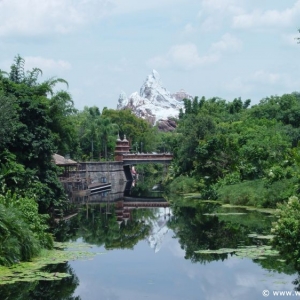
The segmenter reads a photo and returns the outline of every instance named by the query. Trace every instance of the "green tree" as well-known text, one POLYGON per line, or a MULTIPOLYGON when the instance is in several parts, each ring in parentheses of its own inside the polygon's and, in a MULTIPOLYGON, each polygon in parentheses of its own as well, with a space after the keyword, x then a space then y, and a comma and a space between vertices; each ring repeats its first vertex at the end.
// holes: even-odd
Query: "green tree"
POLYGON ((127 109, 123 110, 104 109, 101 116, 110 118, 112 123, 117 125, 120 137, 123 138, 126 134, 126 137, 132 147, 137 144, 140 148, 142 144, 142 151, 145 152, 156 151, 158 137, 157 132, 157 128, 152 126, 146 121, 134 115, 131 111, 127 109))
POLYGON ((0 151, 5 148, 5 145, 13 140, 18 127, 18 122, 17 107, 16 102, 13 96, 6 96, 0 89, 0 112, 1 110, 0 119, 0 151))
POLYGON ((299 217, 300 205, 299 199, 295 195, 289 198, 288 203, 279 204, 276 214, 277 221, 273 223, 272 233, 275 235, 272 241, 273 246, 281 252, 288 261, 294 263, 298 268, 300 265, 300 251, 299 253, 300 245, 299 237, 300 231, 300 221, 299 217))
POLYGON ((65 91, 59 91, 52 96, 49 100, 49 115, 51 122, 49 125, 54 137, 54 142, 57 148, 57 152, 63 155, 69 154, 73 157, 77 155, 79 150, 79 141, 73 116, 78 112, 74 107, 74 104, 70 94, 65 91))
MULTIPOLYGON (((13 127, 14 139, 5 145, 7 150, 15 155, 17 163, 23 165, 29 175, 37 178, 41 184, 36 188, 36 192, 39 196, 38 198, 40 211, 50 211, 64 199, 64 193, 61 185, 57 177, 56 169, 52 162, 52 155, 56 152, 57 148, 55 144, 54 131, 51 130, 52 120, 49 113, 50 103, 48 96, 54 95, 53 88, 57 82, 65 82, 61 79, 51 79, 41 83, 38 82, 38 77, 42 72, 36 68, 31 71, 24 72, 24 59, 17 55, 8 77, 0 76, 0 90, 2 96, 10 99, 14 99, 14 105, 16 113, 16 123, 13 127)), ((13 186, 8 186, 8 188, 13 188, 13 186)))

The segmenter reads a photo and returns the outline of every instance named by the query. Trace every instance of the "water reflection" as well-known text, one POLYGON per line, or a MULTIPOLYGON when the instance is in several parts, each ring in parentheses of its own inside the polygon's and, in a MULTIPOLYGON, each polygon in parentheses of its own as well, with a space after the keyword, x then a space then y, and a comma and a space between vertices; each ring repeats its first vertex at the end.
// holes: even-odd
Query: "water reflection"
POLYGON ((228 254, 219 255, 215 254, 207 255, 196 254, 195 251, 203 249, 208 249, 213 250, 223 248, 236 248, 242 245, 253 245, 253 238, 248 237, 248 234, 255 232, 260 234, 269 233, 271 222, 271 218, 262 218, 262 214, 253 212, 245 214, 239 210, 235 209, 233 215, 227 214, 231 212, 227 208, 223 215, 215 215, 212 213, 221 212, 217 203, 204 203, 198 200, 191 200, 189 204, 185 203, 183 207, 180 201, 173 205, 174 218, 170 221, 168 225, 174 232, 186 254, 185 258, 190 259, 194 262, 207 262, 220 259, 223 260, 227 258, 228 254))
POLYGON ((143 190, 149 190, 150 185, 137 185, 133 188, 128 183, 113 182, 111 190, 94 195, 86 202, 79 203, 81 208, 77 215, 65 221, 60 222, 55 230, 56 239, 62 241, 86 242, 92 246, 91 251, 107 253, 96 257, 90 261, 75 261, 54 267, 73 275, 60 281, 17 284, 0 288, 1 298, 8 299, 151 299, 177 300, 186 299, 263 299, 262 290, 299 290, 300 273, 296 272, 292 265, 287 265, 273 257, 262 260, 242 259, 232 254, 198 254, 194 252, 203 249, 235 248, 261 242, 248 235, 252 233, 269 234, 272 219, 271 215, 235 208, 223 208, 218 204, 196 200, 170 197, 172 205, 160 198, 160 194, 151 189, 152 199, 141 197, 143 190))
MULTIPOLYGON (((97 263, 111 277, 103 276, 96 269, 91 271, 97 278, 101 277, 104 285, 101 289, 102 296, 111 299, 117 298, 128 299, 149 295, 150 299, 181 299, 188 290, 189 299, 214 299, 222 294, 224 299, 234 299, 240 297, 247 299, 254 299, 263 298, 262 291, 267 288, 271 290, 281 289, 290 290, 299 288, 299 277, 295 278, 296 272, 292 265, 287 265, 273 257, 268 257, 264 260, 241 259, 231 254, 198 254, 194 251, 202 249, 236 248, 262 242, 248 235, 252 233, 263 234, 269 234, 273 216, 259 212, 236 208, 223 208, 217 203, 202 202, 198 200, 181 201, 177 199, 172 203, 172 211, 163 200, 150 202, 139 200, 127 196, 121 200, 111 202, 89 203, 81 213, 73 221, 78 225, 78 233, 73 239, 82 238, 83 241, 97 246, 97 251, 104 249, 108 251, 108 260, 114 271, 100 259, 97 263), (134 281, 138 278, 143 278, 147 282, 147 274, 156 279, 151 279, 157 288, 153 294, 146 287, 141 290, 137 283, 127 282, 127 277, 134 281), (161 280, 168 286, 173 286, 179 283, 180 288, 176 287, 177 293, 166 294, 162 289, 161 280), (148 253, 149 246, 155 253, 159 253, 159 257, 154 257, 148 253), (134 249, 134 254, 128 253, 125 249, 134 249), (118 287, 113 286, 114 281, 118 280, 118 287), (195 280, 201 280, 201 286, 197 285, 195 280), (194 297, 203 292, 203 297, 194 297), (127 271, 134 265, 132 272, 127 271), (149 209, 153 205, 160 207, 149 209), (127 286, 134 290, 129 292, 127 286)), ((75 262, 78 272, 83 275, 83 282, 100 293, 98 288, 85 281, 86 267, 75 262)), ((86 295, 79 287, 77 291, 78 295, 86 295)), ((90 290, 89 295, 95 295, 90 290)))
POLYGON ((90 196, 88 199, 84 197, 77 199, 77 203, 81 209, 77 215, 66 221, 58 224, 54 231, 55 236, 58 241, 62 241, 75 240, 80 238, 87 243, 99 246, 103 246, 107 249, 132 249, 140 241, 148 237, 155 245, 155 238, 153 238, 153 227, 157 231, 164 227, 167 228, 167 221, 171 216, 168 202, 161 197, 162 192, 159 190, 151 191, 151 184, 144 181, 133 185, 134 182, 112 181, 112 188, 90 196), (135 197, 136 195, 145 194, 146 188, 149 192, 146 197, 135 197))
POLYGON ((56 238, 64 241, 71 238, 74 241, 81 237, 84 242, 94 245, 103 246, 107 249, 132 249, 140 241, 152 235, 154 230, 158 231, 167 226, 167 222, 171 216, 168 204, 165 200, 157 199, 150 201, 143 199, 134 199, 130 198, 112 202, 89 203, 85 205, 78 215, 67 221, 60 223, 59 227, 56 231, 56 238))
MULTIPOLYGON (((199 254, 194 251, 210 249, 213 250, 225 248, 229 248, 236 249, 242 247, 256 245, 257 247, 268 244, 268 240, 254 239, 251 234, 256 233, 260 235, 269 235, 271 226, 273 219, 272 215, 262 213, 239 208, 223 208, 220 204, 203 202, 196 200, 190 200, 188 203, 177 200, 172 207, 174 216, 168 223, 168 227, 174 231, 175 235, 185 253, 185 258, 189 259, 193 262, 206 263, 219 260, 223 261, 233 256, 227 253, 219 254, 199 254)), ((271 256, 267 256, 264 260, 254 259, 253 261, 268 270, 281 273, 290 274, 296 273, 294 267, 283 262, 277 257, 271 256)))

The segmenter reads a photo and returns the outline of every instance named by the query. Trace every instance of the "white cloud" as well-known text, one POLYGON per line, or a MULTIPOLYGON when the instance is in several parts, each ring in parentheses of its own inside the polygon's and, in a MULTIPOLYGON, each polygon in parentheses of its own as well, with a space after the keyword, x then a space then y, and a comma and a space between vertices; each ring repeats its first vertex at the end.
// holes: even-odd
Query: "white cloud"
POLYGON ((274 85, 283 85, 287 84, 288 80, 287 76, 285 74, 281 74, 273 72, 262 70, 258 70, 247 76, 241 77, 236 77, 224 84, 225 88, 230 91, 237 93, 243 93, 243 94, 251 92, 255 89, 259 89, 263 87, 274 85))
POLYGON ((182 44, 172 46, 166 55, 161 56, 157 56, 148 60, 147 64, 152 68, 159 68, 173 66, 179 67, 181 69, 188 70, 196 68, 202 65, 209 64, 215 62, 219 60, 219 54, 213 53, 206 55, 200 56, 196 45, 192 43, 182 44))
POLYGON ((300 85, 300 78, 294 77, 290 74, 284 72, 280 73, 261 69, 253 72, 249 74, 242 77, 237 77, 230 79, 223 83, 223 87, 227 90, 241 96, 245 97, 249 97, 251 93, 259 91, 262 98, 268 95, 276 94, 289 93, 293 91, 297 90, 300 85))
POLYGON ((236 77, 223 84, 224 88, 229 91, 232 92, 233 92, 237 95, 240 95, 241 93, 245 94, 249 93, 254 90, 254 86, 252 83, 245 79, 240 77, 236 77))
POLYGON ((276 84, 280 82, 284 79, 284 75, 277 73, 268 72, 263 70, 258 70, 252 75, 252 79, 257 82, 267 84, 272 84, 270 85, 276 84))
POLYGON ((273 87, 271 88, 278 88, 286 90, 288 92, 299 90, 300 82, 300 78, 289 73, 284 72, 280 73, 262 70, 257 70, 250 78, 254 83, 258 83, 262 85, 268 85, 273 87))
POLYGON ((243 0, 202 0, 201 5, 200 11, 198 13, 198 18, 202 20, 201 27, 202 31, 214 31, 220 29, 224 26, 224 23, 227 19, 232 17, 232 15, 241 14, 245 11, 244 10, 241 5, 243 4, 243 0))
POLYGON ((178 67, 184 70, 189 70, 197 68, 201 66, 215 63, 221 59, 223 53, 228 52, 237 51, 241 49, 242 45, 241 41, 232 35, 227 33, 222 36, 222 38, 217 42, 212 44, 207 54, 200 55, 198 49, 196 45, 192 43, 180 44, 172 46, 166 55, 157 56, 152 58, 148 60, 147 65, 152 68, 158 68, 174 66, 178 67))
POLYGON ((215 54, 214 53, 202 56, 199 55, 197 47, 195 44, 189 43, 190 44, 186 44, 176 45, 172 47, 171 48, 167 55, 172 61, 173 62, 183 67, 183 68, 190 69, 194 68, 194 66, 197 66, 210 63, 215 62, 219 59, 219 56, 215 54))
POLYGON ((298 21, 300 14, 300 0, 295 2, 294 6, 281 11, 279 10, 264 10, 266 11, 259 10, 255 10, 250 13, 245 13, 239 14, 233 17, 233 22, 232 24, 234 28, 247 28, 267 26, 282 27, 286 27, 291 25, 298 21))
POLYGON ((33 36, 51 33, 67 33, 84 24, 92 21, 107 14, 111 10, 112 6, 109 1, 101 0, 79 0, 75 1, 69 0, 49 0, 45 1, 35 0, 2 0, 0 3, 0 17, 1 21, 0 28, 0 36, 22 35, 27 36, 33 36))
POLYGON ((243 287, 253 288, 257 287, 257 275, 252 273, 247 273, 247 271, 243 271, 245 272, 237 272, 235 275, 236 285, 240 287, 242 286, 243 287))
POLYGON ((211 48, 212 48, 213 51, 222 51, 220 52, 229 51, 239 51, 242 47, 242 43, 239 39, 228 33, 227 33, 222 36, 221 40, 213 44, 211 48))
POLYGON ((183 0, 166 0, 162 1, 156 0, 149 1, 129 0, 125 1, 121 0, 50 0, 43 1, 39 0, 0 0, 0 36, 37 36, 45 34, 51 34, 55 33, 64 34, 73 31, 82 26, 108 16, 116 14, 123 14, 135 12, 143 10, 158 8, 178 2, 183 2, 183 0))
POLYGON ((171 62, 167 57, 163 56, 154 56, 147 61, 147 65, 152 69, 161 69, 169 67, 171 64, 171 62))
POLYGON ((71 64, 68 62, 64 60, 57 60, 46 58, 45 58, 38 56, 27 56, 29 57, 24 57, 25 61, 25 66, 26 70, 30 70, 35 67, 39 68, 43 71, 54 70, 59 70, 57 71, 63 70, 67 70, 71 69, 71 64))
POLYGON ((232 13, 237 13, 242 11, 242 8, 240 6, 240 5, 242 1, 240 0, 202 0, 202 7, 204 10, 211 11, 219 10, 220 11, 232 13))
POLYGON ((195 27, 190 23, 189 23, 185 25, 184 29, 184 33, 189 34, 195 32, 195 27))
POLYGON ((222 27, 223 17, 224 16, 217 15, 218 16, 214 15, 208 17, 202 22, 201 27, 202 30, 208 32, 217 30, 222 27))
POLYGON ((185 3, 185 1, 183 0, 153 0, 149 1, 133 0, 110 0, 113 4, 114 10, 113 8, 113 13, 120 14, 136 12, 140 11, 144 11, 152 9, 157 9, 165 7, 170 7, 170 5, 174 5, 177 3, 185 3))

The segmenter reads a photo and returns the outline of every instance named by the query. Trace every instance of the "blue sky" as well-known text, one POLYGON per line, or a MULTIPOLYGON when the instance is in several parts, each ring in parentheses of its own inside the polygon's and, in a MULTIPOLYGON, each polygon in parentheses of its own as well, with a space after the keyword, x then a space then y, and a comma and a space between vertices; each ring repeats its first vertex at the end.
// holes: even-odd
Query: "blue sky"
POLYGON ((299 36, 297 31, 300 26, 300 0, 153 0, 149 1, 129 0, 0 0, 0 69, 8 71, 15 55, 20 54, 26 61, 25 69, 40 67, 43 71, 42 81, 54 76, 66 79, 69 83, 69 90, 78 109, 89 106, 116 108, 120 92, 124 91, 127 95, 139 90, 146 77, 154 69, 159 71, 163 86, 172 92, 184 89, 193 96, 218 97, 231 101, 236 97, 251 99, 253 105, 261 99, 271 95, 280 95, 300 90, 300 46, 294 38, 299 36))

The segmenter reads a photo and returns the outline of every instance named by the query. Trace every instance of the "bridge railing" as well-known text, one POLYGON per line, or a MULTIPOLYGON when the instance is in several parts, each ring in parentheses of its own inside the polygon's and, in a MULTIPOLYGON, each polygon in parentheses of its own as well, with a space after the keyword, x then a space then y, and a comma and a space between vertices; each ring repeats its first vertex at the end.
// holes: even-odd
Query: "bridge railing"
POLYGON ((169 153, 151 154, 153 153, 138 153, 140 154, 132 153, 125 153, 127 154, 123 154, 123 159, 126 160, 130 160, 141 159, 146 160, 144 159, 154 160, 159 159, 172 160, 173 158, 173 154, 169 153))

